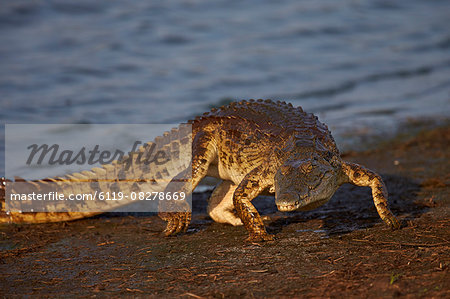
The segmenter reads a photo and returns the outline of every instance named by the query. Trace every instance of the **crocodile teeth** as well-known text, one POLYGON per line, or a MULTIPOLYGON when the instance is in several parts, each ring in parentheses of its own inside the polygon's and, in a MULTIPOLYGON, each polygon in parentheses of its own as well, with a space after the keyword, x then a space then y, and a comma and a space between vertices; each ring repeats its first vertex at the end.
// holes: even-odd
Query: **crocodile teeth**
POLYGON ((285 205, 277 205, 278 210, 281 211, 292 211, 296 210, 299 206, 300 205, 296 202, 295 204, 285 205))

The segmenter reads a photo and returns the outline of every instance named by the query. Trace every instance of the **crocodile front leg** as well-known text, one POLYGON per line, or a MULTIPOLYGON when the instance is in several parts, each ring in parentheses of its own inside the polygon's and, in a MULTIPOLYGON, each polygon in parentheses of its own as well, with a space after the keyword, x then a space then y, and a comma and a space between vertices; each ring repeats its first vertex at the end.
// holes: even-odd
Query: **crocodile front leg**
POLYGON ((249 234, 248 241, 266 241, 275 239, 273 235, 268 234, 261 218, 258 212, 251 202, 251 200, 258 196, 267 186, 261 181, 263 171, 261 166, 259 166, 246 175, 245 177, 236 189, 234 194, 233 201, 237 214, 242 221, 249 234))
POLYGON ((346 181, 358 186, 367 186, 371 187, 372 191, 373 200, 378 213, 382 220, 393 229, 397 229, 401 227, 399 222, 389 209, 387 200, 388 196, 387 189, 384 183, 379 175, 372 171, 360 165, 352 163, 344 162, 342 164, 342 169, 346 177, 346 181))

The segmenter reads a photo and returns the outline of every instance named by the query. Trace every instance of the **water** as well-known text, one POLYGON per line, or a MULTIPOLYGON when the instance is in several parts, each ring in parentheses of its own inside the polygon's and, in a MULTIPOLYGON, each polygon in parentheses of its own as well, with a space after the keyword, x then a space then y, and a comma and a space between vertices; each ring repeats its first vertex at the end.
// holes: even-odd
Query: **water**
MULTIPOLYGON (((449 1, 292 1, 141 1, 137 2, 80 0, 76 1, 3 1, 0 5, 0 116, 3 123, 171 123, 184 121, 230 99, 269 98, 286 100, 317 114, 322 121, 328 124, 340 145, 345 143, 344 133, 353 130, 364 132, 389 131, 408 117, 448 117, 450 110, 450 50, 449 1)), ((5 162, 0 159, 0 170, 5 162)))

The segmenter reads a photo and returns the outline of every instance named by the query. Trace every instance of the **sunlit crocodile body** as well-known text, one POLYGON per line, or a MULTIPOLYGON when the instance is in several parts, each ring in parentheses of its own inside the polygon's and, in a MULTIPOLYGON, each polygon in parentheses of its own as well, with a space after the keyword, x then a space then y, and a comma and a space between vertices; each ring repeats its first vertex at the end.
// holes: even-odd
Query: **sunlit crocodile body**
MULTIPOLYGON (((192 170, 192 179, 185 184, 192 184, 192 190, 196 188, 202 179, 208 175, 221 179, 209 199, 208 213, 214 221, 236 225, 244 225, 248 232, 250 240, 270 240, 274 237, 268 234, 261 218, 251 201, 263 192, 275 193, 277 207, 281 211, 310 210, 326 203, 342 183, 350 183, 360 186, 371 186, 374 204, 380 216, 390 227, 397 228, 401 225, 390 211, 387 202, 387 189, 379 175, 359 165, 343 161, 328 127, 311 114, 284 102, 265 100, 251 100, 232 103, 211 111, 189 122, 192 126, 192 170)), ((168 222, 164 233, 169 236, 186 230, 191 220, 191 210, 187 207, 183 212, 160 212, 160 217, 168 222)), ((74 213, 31 216, 23 221, 30 222, 60 221, 84 217, 84 213, 74 213)), ((103 169, 118 174, 121 163, 103 169)), ((95 179, 100 170, 85 173, 88 178, 95 179)), ((21 217, 5 216, 14 222, 21 222, 21 217)), ((178 174, 172 172, 168 175, 173 177, 178 174)), ((166 138, 168 145, 173 138, 166 138)))

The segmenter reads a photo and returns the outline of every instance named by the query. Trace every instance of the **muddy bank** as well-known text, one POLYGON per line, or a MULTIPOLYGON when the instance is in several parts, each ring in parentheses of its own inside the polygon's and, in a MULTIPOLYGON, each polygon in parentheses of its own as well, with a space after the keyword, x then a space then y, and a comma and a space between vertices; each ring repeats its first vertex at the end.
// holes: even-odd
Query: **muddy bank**
POLYGON ((331 296, 379 297, 383 296, 442 297, 449 296, 450 228, 450 173, 450 126, 423 131, 413 136, 403 136, 383 143, 373 150, 362 152, 348 152, 343 155, 344 159, 362 164, 380 173, 389 189, 391 209, 403 223, 402 230, 392 231, 386 227, 376 213, 369 189, 348 185, 342 186, 328 204, 311 212, 278 213, 271 197, 260 197, 254 201, 258 210, 271 218, 266 223, 269 232, 276 234, 277 241, 262 243, 245 243, 246 231, 242 228, 213 223, 205 213, 207 193, 196 194, 194 198, 194 217, 188 233, 177 237, 163 238, 158 235, 165 224, 155 216, 121 216, 105 215, 94 218, 64 223, 33 225, 4 225, 0 227, 0 294, 5 297, 30 295, 47 296, 75 295, 84 297, 121 295, 144 296, 218 297, 331 296))

